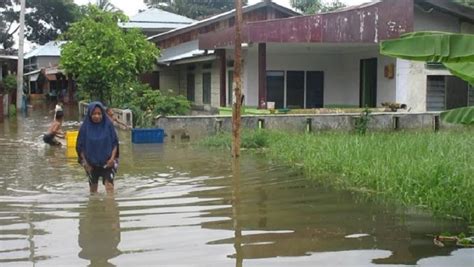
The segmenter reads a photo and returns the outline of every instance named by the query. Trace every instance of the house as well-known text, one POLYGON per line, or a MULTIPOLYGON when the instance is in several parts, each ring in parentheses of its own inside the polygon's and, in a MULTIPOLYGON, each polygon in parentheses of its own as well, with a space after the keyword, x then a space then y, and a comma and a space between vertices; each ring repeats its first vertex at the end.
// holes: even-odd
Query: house
MULTIPOLYGON (((429 30, 474 33, 474 10, 451 1, 431 0, 380 0, 331 12, 302 16, 270 1, 266 0, 244 8, 242 71, 243 90, 246 105, 264 108, 268 102, 274 102, 276 108, 365 107, 378 107, 384 102, 404 103, 413 111, 433 111, 474 104, 474 92, 468 89, 468 84, 454 76, 437 64, 407 61, 384 56, 379 53, 379 43, 383 40, 397 38, 404 33, 429 30)), ((235 10, 181 28, 150 37, 162 51, 162 56, 157 60, 160 67, 160 89, 173 89, 199 105, 230 106, 232 102, 232 92, 234 41, 234 22, 235 10)))
MULTIPOLYGON (((0 82, 5 77, 10 74, 16 75, 17 66, 18 58, 17 56, 5 51, 0 50, 0 82)), ((8 104, 15 100, 15 96, 11 96, 4 95, 3 88, 0 88, 0 96, 2 96, 0 99, 0 122, 2 118, 3 120, 3 116, 8 114, 8 104)))
MULTIPOLYGON (((127 22, 123 22, 119 23, 119 27, 126 29, 136 28, 141 30, 147 37, 156 35, 165 32, 187 26, 196 22, 195 20, 179 15, 156 8, 152 8, 140 12, 134 16, 127 22)), ((152 88, 157 89, 159 88, 159 78, 158 71, 157 70, 141 74, 139 78, 143 83, 149 84, 152 88)))
POLYGON ((60 50, 61 45, 65 44, 65 41, 51 41, 41 46, 40 46, 25 54, 24 58, 25 60, 25 73, 24 75, 25 79, 28 83, 28 93, 34 98, 45 96, 55 98, 61 97, 66 102, 73 99, 74 83, 71 77, 67 77, 65 73, 59 68, 60 50))
POLYGON ((123 22, 119 23, 119 27, 126 29, 137 28, 141 30, 146 36, 152 36, 178 28, 184 27, 196 22, 195 20, 179 15, 156 8, 152 8, 142 11, 130 18, 128 22, 123 22))

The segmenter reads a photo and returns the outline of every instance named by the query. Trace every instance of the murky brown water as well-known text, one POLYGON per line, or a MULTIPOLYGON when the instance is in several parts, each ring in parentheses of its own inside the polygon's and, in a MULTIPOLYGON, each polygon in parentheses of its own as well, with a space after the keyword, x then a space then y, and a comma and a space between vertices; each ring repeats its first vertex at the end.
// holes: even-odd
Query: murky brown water
MULTIPOLYGON (((107 197, 102 186, 98 195, 89 196, 86 176, 74 158, 67 158, 66 148, 51 148, 42 144, 41 135, 47 128, 52 116, 43 109, 37 107, 30 116, 0 123, 0 266, 11 266, 165 266, 366 266, 371 265, 472 266, 474 261, 474 249, 436 248, 429 234, 445 231, 455 232, 466 231, 464 223, 435 219, 428 215, 357 200, 351 194, 326 190, 308 182, 297 172, 271 164, 262 157, 243 155, 239 167, 233 167, 228 154, 195 149, 185 145, 170 143, 162 145, 131 145, 129 133, 121 132, 121 159, 115 197, 107 197)), ((75 108, 66 112, 66 128, 77 128, 75 108)))

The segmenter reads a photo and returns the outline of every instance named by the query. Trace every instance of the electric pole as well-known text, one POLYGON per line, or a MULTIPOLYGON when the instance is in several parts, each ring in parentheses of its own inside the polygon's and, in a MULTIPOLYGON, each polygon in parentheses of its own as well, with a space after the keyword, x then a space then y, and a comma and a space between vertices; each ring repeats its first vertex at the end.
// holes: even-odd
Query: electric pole
POLYGON ((24 56, 23 53, 24 47, 24 43, 25 9, 25 0, 20 0, 21 8, 20 13, 20 17, 19 40, 18 57, 17 72, 17 94, 16 103, 17 111, 20 111, 22 109, 23 101, 23 70, 24 64, 23 60, 24 56))
POLYGON ((235 159, 240 156, 240 146, 241 140, 240 136, 241 132, 241 105, 242 97, 241 91, 242 87, 241 74, 241 38, 242 16, 242 0, 235 0, 236 19, 235 28, 235 43, 234 66, 234 92, 232 118, 232 155, 235 159))

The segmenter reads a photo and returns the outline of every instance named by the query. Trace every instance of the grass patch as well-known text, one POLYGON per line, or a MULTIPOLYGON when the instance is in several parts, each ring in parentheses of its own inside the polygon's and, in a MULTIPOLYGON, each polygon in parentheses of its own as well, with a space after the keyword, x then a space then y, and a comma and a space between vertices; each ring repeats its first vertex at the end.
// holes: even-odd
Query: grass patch
MULTIPOLYGON (((466 131, 423 132, 371 133, 363 136, 354 134, 340 133, 293 134, 283 133, 270 133, 265 131, 247 132, 243 134, 242 147, 247 148, 266 147, 266 155, 276 161, 303 169, 307 177, 337 188, 354 190, 397 202, 409 206, 418 206, 427 208, 436 214, 462 217, 473 223, 474 219, 474 164, 472 164, 474 157, 474 128, 466 128, 466 131)), ((208 139, 206 145, 230 147, 230 133, 208 139)))

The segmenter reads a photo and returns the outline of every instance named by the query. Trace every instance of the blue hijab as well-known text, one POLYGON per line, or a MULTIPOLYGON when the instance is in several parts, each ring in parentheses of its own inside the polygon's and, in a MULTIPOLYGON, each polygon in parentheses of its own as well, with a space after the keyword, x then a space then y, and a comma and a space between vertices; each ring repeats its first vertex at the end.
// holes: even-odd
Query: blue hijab
POLYGON ((82 153, 84 153, 85 159, 90 165, 103 167, 112 154, 114 148, 119 146, 118 139, 113 123, 109 120, 104 107, 100 102, 91 102, 88 107, 87 115, 84 119, 83 123, 80 127, 76 145, 76 150, 80 159, 82 153), (102 110, 102 120, 98 123, 94 123, 92 120, 92 113, 97 106, 102 110))

